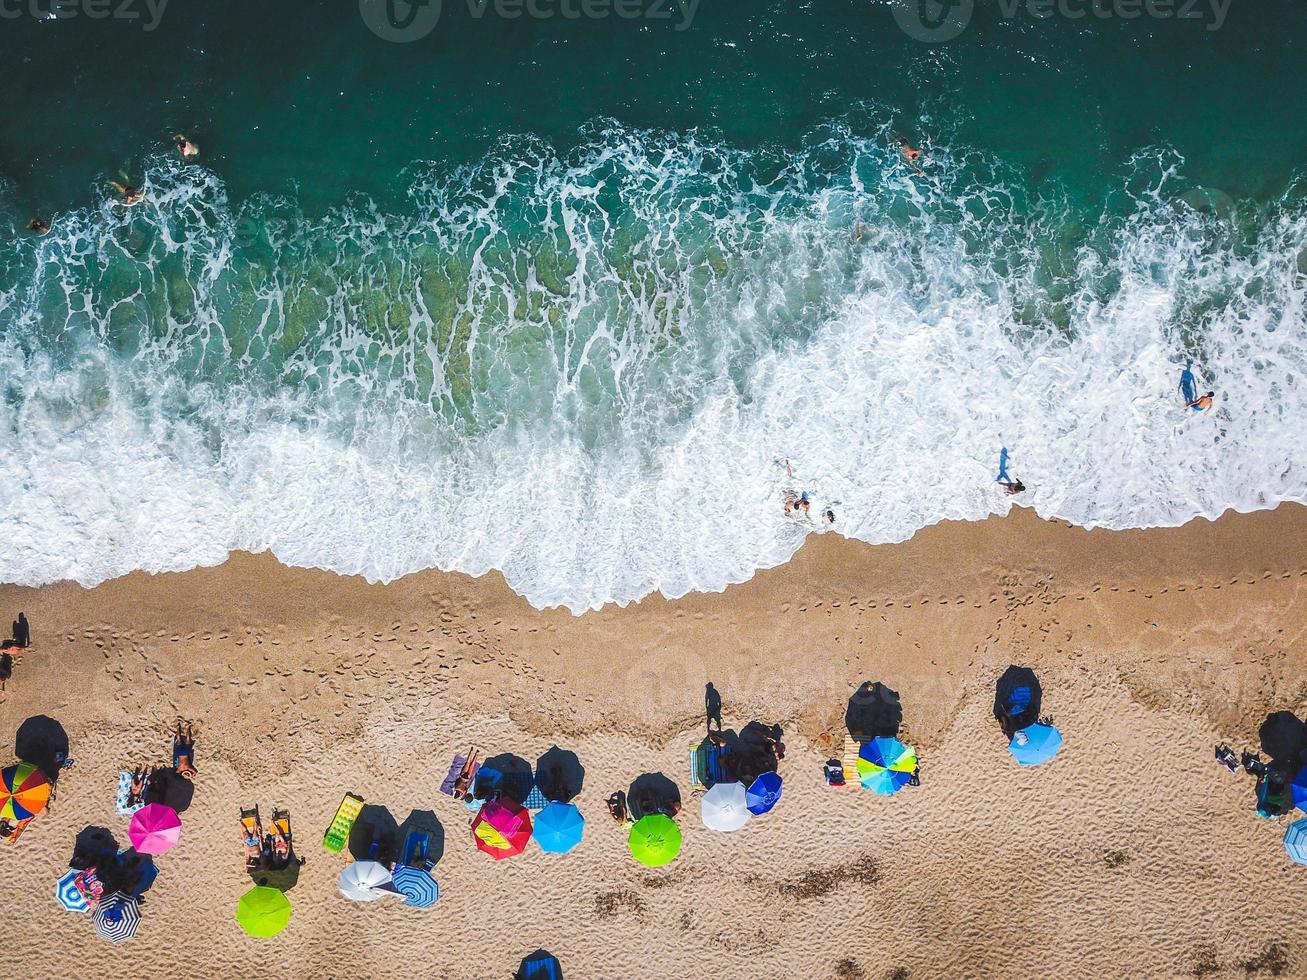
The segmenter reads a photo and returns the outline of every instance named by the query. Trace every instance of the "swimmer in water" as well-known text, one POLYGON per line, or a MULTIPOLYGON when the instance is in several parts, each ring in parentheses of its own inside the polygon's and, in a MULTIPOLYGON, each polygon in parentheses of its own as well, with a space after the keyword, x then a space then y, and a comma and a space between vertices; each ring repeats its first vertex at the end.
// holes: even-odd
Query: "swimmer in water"
POLYGON ((129 207, 139 203, 144 200, 144 195, 139 189, 132 185, 121 183, 117 181, 109 181, 109 185, 115 189, 119 194, 121 199, 121 203, 129 207))
POLYGON ((823 518, 827 524, 832 525, 835 523, 835 515, 833 510, 827 509, 823 514, 823 518))
POLYGON ((870 231, 870 228, 860 220, 854 224, 854 231, 853 240, 856 242, 860 242, 866 233, 870 231))
POLYGON ((48 234, 51 228, 48 222, 39 217, 33 217, 27 226, 28 230, 38 235, 43 235, 48 234))
POLYGON ((918 176, 924 176, 924 171, 919 167, 917 162, 922 155, 922 150, 911 145, 903 136, 892 132, 891 136, 896 142, 900 152, 908 164, 918 176))
POLYGON ((1197 413, 1201 413, 1209 411, 1213 407, 1214 401, 1214 391, 1209 391, 1203 396, 1188 402, 1187 406, 1197 413))
POLYGON ((185 159, 192 159, 198 157, 199 153, 199 146, 186 138, 185 135, 179 133, 174 135, 174 142, 177 149, 181 156, 185 159))

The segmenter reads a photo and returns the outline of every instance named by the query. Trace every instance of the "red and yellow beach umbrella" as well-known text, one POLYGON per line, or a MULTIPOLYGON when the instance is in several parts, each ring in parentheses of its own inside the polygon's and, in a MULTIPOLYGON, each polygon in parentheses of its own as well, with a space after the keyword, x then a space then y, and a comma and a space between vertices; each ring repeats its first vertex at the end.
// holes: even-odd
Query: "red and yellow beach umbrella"
POLYGON ((503 859, 522 853, 531 836, 532 829, 529 812, 513 801, 502 799, 486 802, 472 824, 471 829, 477 848, 497 859, 503 859))
POLYGON ((20 763, 0 770, 0 819, 19 821, 29 819, 44 809, 50 799, 51 787, 48 777, 40 768, 29 763, 20 763))

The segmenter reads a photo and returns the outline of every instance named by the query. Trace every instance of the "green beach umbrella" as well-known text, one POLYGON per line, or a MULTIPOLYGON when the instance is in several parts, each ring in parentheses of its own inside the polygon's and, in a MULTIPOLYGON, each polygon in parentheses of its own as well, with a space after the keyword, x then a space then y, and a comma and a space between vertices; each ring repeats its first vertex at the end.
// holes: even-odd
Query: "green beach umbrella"
POLYGON ((256 886, 242 896, 235 916, 242 929, 250 936, 264 938, 275 936, 286 927, 291 917, 292 907, 283 893, 277 889, 265 886, 256 886))
POLYGON ((682 842, 682 836, 679 827, 672 819, 661 813, 645 815, 631 827, 628 842, 633 857, 641 864, 647 867, 658 867, 668 863, 678 855, 682 842))

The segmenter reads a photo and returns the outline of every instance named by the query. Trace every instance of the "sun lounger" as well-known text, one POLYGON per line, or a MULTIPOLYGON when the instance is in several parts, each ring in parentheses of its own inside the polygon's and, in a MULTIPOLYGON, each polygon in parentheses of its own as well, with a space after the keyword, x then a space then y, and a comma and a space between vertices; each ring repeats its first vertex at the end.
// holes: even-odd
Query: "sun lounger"
POLYGON ((849 734, 845 740, 843 759, 844 776, 847 782, 858 783, 860 778, 857 768, 857 762, 863 743, 849 734))
POLYGON ((247 871, 259 870, 262 866, 264 861, 264 837, 258 807, 250 809, 242 809, 240 813, 240 819, 245 865, 247 871))
POLYGON ((284 868, 291 858, 293 849, 293 844, 289 813, 286 809, 274 809, 271 826, 271 851, 275 869, 284 868))
POLYGON ((361 797, 346 792, 324 836, 323 843, 324 848, 334 853, 340 853, 348 841, 350 833, 365 802, 361 797))
POLYGON ((144 801, 129 805, 130 790, 133 774, 129 772, 120 772, 117 789, 116 804, 116 812, 121 815, 132 815, 144 805, 144 801))
POLYGON ((692 791, 704 791, 719 782, 725 781, 726 777, 724 762, 730 749, 710 743, 695 742, 690 745, 689 752, 690 783, 692 791))
POLYGON ((424 831, 413 830, 406 835, 401 852, 401 864, 407 866, 429 871, 434 867, 434 862, 429 860, 430 835, 424 831))

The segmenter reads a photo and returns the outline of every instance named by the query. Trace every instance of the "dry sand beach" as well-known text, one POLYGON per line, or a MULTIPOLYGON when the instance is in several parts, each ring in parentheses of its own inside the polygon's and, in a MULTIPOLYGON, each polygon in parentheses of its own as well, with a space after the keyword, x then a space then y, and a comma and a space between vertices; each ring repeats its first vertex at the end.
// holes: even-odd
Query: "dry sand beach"
POLYGON ((0 708, 5 760, 23 719, 47 714, 67 728, 76 765, 60 778, 56 801, 1 858, 9 949, 51 976, 508 978, 523 955, 540 946, 558 954, 568 978, 674 977, 811 978, 1118 976, 1307 976, 1307 870, 1289 863, 1279 841, 1284 828, 1253 813, 1253 782, 1213 763, 1213 742, 1252 747, 1269 712, 1307 710, 1307 508, 1288 507, 1170 530, 1090 532, 1017 513, 978 524, 931 526, 903 545, 871 547, 827 535, 812 539, 793 562, 726 591, 585 614, 534 610, 492 575, 480 580, 428 571, 382 587, 243 554, 216 568, 155 576, 136 574, 95 587, 0 588, 0 614, 27 613, 35 633, 0 708), (56 903, 51 892, 83 827, 101 825, 126 842, 126 819, 113 814, 116 772, 138 761, 167 762, 168 729, 179 716, 197 721, 199 775, 179 847, 161 857, 136 939, 113 948, 56 903), (471 744, 533 760, 554 744, 577 752, 585 767, 586 840, 569 856, 528 853, 497 863, 472 848, 465 809, 436 792, 453 753, 471 744), (433 810, 444 829, 440 903, 426 912, 391 903, 353 905, 335 892, 344 861, 318 846, 322 830, 346 790, 386 807, 400 823, 414 810, 433 810), (701 730, 705 682, 721 691, 728 727, 756 718, 786 727, 785 794, 776 812, 732 836, 705 831, 687 784, 686 746, 701 730), (890 799, 822 785, 821 762, 842 744, 846 701, 862 680, 882 680, 903 697, 905 734, 922 756, 922 784, 890 799), (272 941, 244 936, 232 915, 244 890, 237 811, 251 805, 289 807, 304 857, 289 928, 272 941), (642 773, 661 771, 682 785, 685 848, 662 870, 637 867, 602 802, 642 773), (1035 667, 1066 745, 1055 761, 1028 771, 1013 764, 991 714, 995 678, 1012 663, 1035 667))

